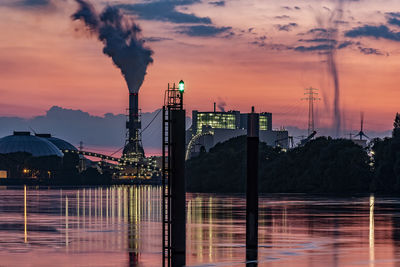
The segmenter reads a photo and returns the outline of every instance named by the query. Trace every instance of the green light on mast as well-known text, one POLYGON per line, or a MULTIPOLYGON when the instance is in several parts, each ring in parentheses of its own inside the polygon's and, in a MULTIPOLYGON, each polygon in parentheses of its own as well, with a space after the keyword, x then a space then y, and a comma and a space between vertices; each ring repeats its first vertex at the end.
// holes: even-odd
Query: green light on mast
POLYGON ((184 92, 184 82, 182 79, 179 83, 179 90, 180 92, 184 92))

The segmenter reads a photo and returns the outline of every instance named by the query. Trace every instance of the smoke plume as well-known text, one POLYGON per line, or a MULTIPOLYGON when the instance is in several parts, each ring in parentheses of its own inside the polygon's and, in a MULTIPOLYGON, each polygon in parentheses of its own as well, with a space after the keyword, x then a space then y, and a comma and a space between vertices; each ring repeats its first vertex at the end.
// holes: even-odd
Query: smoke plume
POLYGON ((218 109, 222 112, 225 112, 225 108, 227 104, 226 103, 226 102, 221 99, 218 99, 218 103, 217 105, 218 109))
POLYGON ((326 62, 328 71, 333 83, 333 109, 332 128, 336 137, 340 136, 342 124, 342 117, 340 105, 340 99, 341 95, 339 75, 338 67, 337 62, 337 53, 339 41, 338 33, 339 31, 338 27, 339 23, 342 19, 343 15, 343 0, 337 0, 337 4, 334 10, 329 12, 332 14, 329 17, 323 16, 317 19, 320 28, 316 31, 314 33, 318 39, 314 40, 325 40, 324 42, 326 49, 324 53, 326 57, 325 63, 326 62))
POLYGON ((327 55, 327 59, 328 69, 333 80, 334 86, 334 91, 333 112, 333 128, 335 132, 336 137, 339 137, 341 130, 341 123, 340 102, 340 93, 339 76, 337 68, 336 59, 336 51, 333 49, 329 51, 327 55))
POLYGON ((144 40, 139 37, 141 30, 137 24, 130 18, 125 17, 117 8, 108 5, 101 13, 97 13, 94 8, 90 3, 83 0, 74 0, 79 4, 79 9, 71 16, 73 20, 78 20, 83 21, 93 34, 97 35, 98 39, 104 44, 103 53, 111 57, 114 63, 121 71, 126 81, 128 88, 131 93, 137 93, 143 83, 148 65, 153 62, 152 55, 154 51, 144 46, 144 40))
MULTIPOLYGON (((333 129, 334 127, 336 137, 339 137, 341 131, 341 127, 342 121, 341 122, 340 101, 340 90, 339 77, 337 65, 336 60, 336 46, 332 46, 327 55, 328 70, 330 71, 331 76, 333 80, 334 88, 334 92, 333 113, 334 117, 333 122, 333 129)), ((338 4, 332 16, 330 21, 331 25, 333 25, 331 33, 330 39, 335 40, 338 44, 338 25, 337 21, 341 21, 343 14, 343 0, 338 0, 338 4)))

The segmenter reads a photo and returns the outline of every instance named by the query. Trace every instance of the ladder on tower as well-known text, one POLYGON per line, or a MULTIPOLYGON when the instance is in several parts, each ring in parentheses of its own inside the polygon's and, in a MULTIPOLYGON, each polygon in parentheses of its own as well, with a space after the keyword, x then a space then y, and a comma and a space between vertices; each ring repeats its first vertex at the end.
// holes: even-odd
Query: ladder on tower
POLYGON ((162 132, 162 249, 163 253, 162 266, 165 267, 171 267, 171 202, 170 181, 169 177, 171 165, 170 160, 169 154, 171 147, 169 132, 170 120, 170 107, 164 106, 162 111, 163 115, 162 132))

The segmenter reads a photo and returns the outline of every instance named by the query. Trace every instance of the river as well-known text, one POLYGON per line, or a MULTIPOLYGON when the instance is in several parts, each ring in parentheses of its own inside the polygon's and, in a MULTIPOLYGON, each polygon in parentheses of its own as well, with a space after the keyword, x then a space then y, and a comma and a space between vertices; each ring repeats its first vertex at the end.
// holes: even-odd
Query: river
MULTIPOLYGON (((17 266, 113 266, 161 266, 161 187, 149 186, 114 186, 93 188, 40 188, 34 187, 0 188, 0 266, 12 267, 17 266)), ((313 196, 298 194, 260 195, 259 239, 258 266, 372 266, 400 266, 400 198, 366 196, 344 197, 313 196)), ((187 197, 187 266, 245 266, 245 199, 244 195, 196 194, 189 193, 187 197)))

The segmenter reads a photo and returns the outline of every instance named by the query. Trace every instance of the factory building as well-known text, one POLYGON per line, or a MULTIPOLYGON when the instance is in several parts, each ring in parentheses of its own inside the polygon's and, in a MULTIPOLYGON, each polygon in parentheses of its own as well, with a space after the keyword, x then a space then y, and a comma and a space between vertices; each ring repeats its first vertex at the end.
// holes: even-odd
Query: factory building
MULTIPOLYGON (((247 131, 247 120, 248 114, 237 111, 218 112, 214 110, 211 112, 202 112, 195 110, 192 111, 192 125, 186 133, 186 141, 188 145, 186 158, 189 158, 198 154, 202 150, 207 151, 218 143, 226 141, 236 136, 246 135, 247 131)), ((264 112, 259 114, 259 121, 260 129, 259 133, 260 141, 264 142, 271 146, 280 146, 284 148, 288 148, 289 142, 288 132, 285 130, 272 130, 272 114, 270 113, 264 112)))
POLYGON ((58 147, 50 141, 45 138, 31 135, 30 132, 14 132, 14 134, 0 139, 0 162, 1 178, 50 178, 54 177, 54 172, 62 167, 62 163, 64 155, 58 147))

